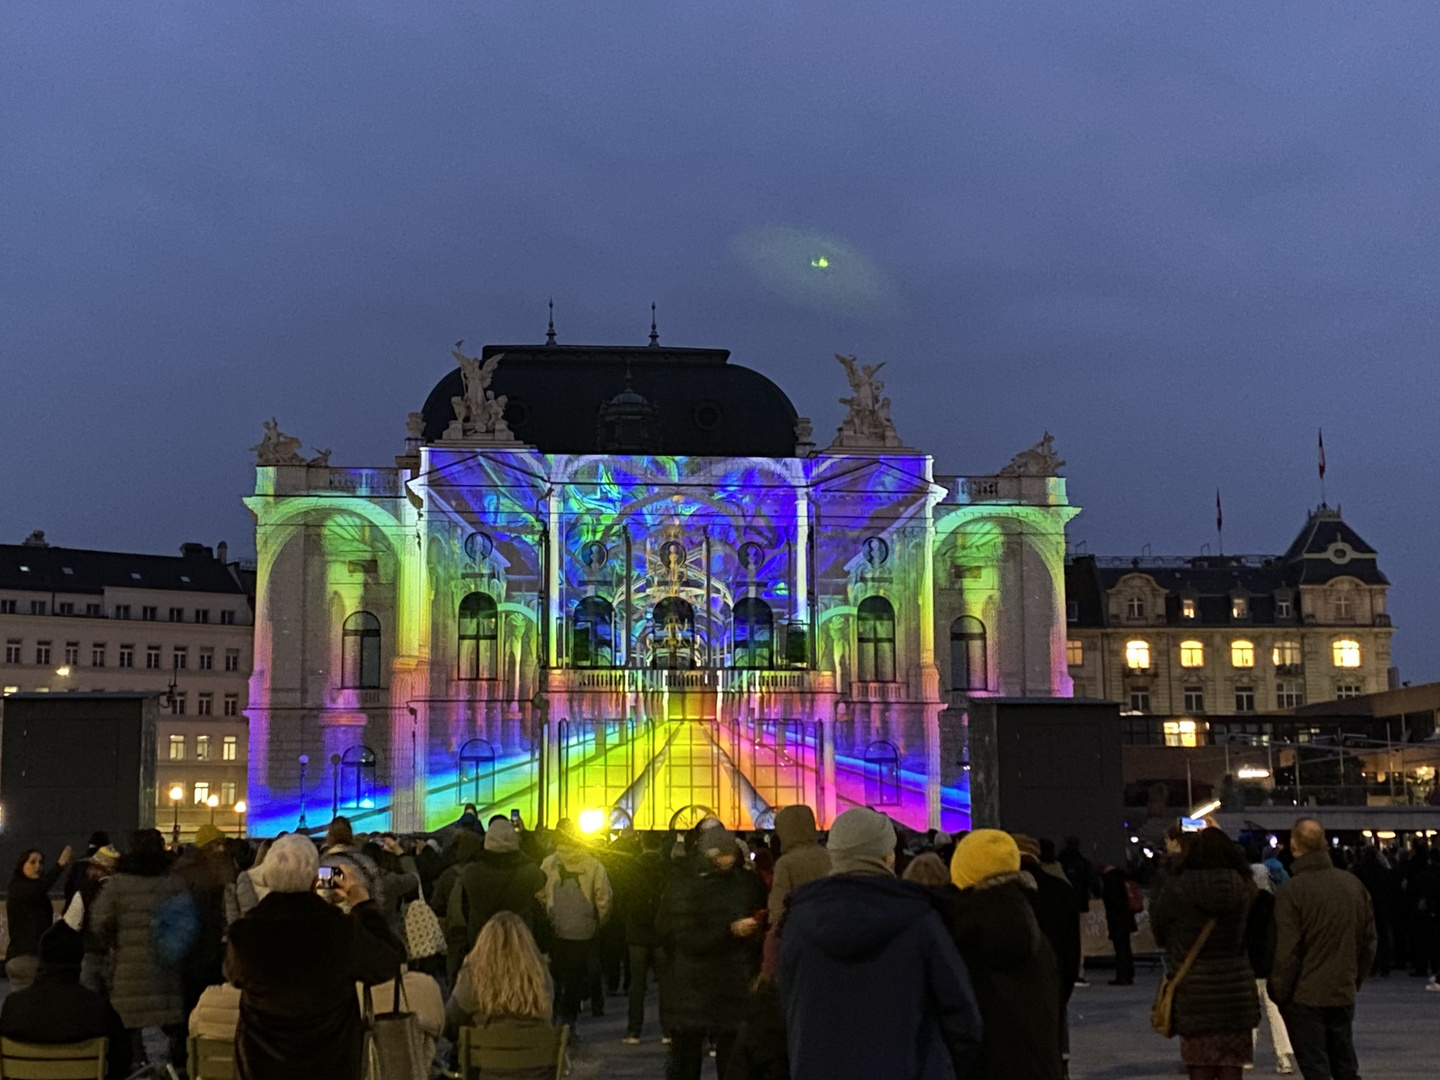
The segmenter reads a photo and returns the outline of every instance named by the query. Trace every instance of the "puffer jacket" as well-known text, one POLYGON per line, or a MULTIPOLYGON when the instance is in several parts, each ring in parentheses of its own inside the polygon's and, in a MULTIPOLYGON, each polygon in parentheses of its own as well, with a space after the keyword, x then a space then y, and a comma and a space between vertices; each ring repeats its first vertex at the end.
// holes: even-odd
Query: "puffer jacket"
POLYGON ((775 826, 782 845, 782 854, 775 864, 768 905, 769 920, 771 925, 777 924, 783 911, 786 895, 793 889, 808 882, 827 876, 832 868, 828 851, 820 845, 814 814, 808 805, 798 804, 784 807, 776 814, 775 826))
POLYGON ((698 871, 674 879, 662 898, 654 926, 667 949, 668 977, 662 980, 661 1021, 665 1031, 734 1031, 738 1030, 746 1012, 749 982, 759 968, 760 935, 747 939, 735 938, 730 928, 735 921, 756 915, 763 904, 762 887, 754 874, 738 868, 717 870, 697 855, 694 865, 698 871))
POLYGON ((98 895, 89 925, 96 938, 111 948, 114 964, 110 1001, 129 1029, 182 1023, 184 1018, 181 976, 179 969, 164 965, 158 957, 152 930, 152 915, 163 902, 186 891, 184 881, 170 873, 164 857, 126 856, 120 860, 118 871, 98 895))
POLYGON ((1171 971, 1178 969, 1208 919, 1215 918, 1215 926, 1189 972, 1176 989, 1172 1013, 1175 1033, 1186 1036, 1253 1030, 1259 1023, 1259 1003, 1246 943, 1247 914, 1256 890, 1251 879, 1234 869, 1185 870, 1167 880, 1151 907, 1151 921, 1157 943, 1166 948, 1171 971))
POLYGON ((945 922, 967 968, 983 1020, 984 1034, 980 1053, 966 1076, 968 1080, 1059 1080, 1061 1069, 1059 1026, 1059 993, 1056 958, 1036 919, 1029 896, 1037 887, 1028 871, 995 875, 963 891, 948 885, 937 901, 945 922))

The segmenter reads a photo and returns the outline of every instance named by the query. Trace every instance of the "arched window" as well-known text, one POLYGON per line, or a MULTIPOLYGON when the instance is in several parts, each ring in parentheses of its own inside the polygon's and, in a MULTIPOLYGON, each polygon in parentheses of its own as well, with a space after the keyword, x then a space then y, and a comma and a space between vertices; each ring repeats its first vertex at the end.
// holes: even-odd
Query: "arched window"
POLYGON ((1231 642, 1231 663, 1233 668, 1253 668, 1255 664, 1255 648, 1253 642, 1242 639, 1238 639, 1231 642))
POLYGON ((1342 639, 1334 640, 1332 646, 1333 662, 1335 667, 1344 668, 1357 668, 1361 666, 1361 650, 1360 643, 1353 639, 1342 639))
POLYGON ((748 597, 736 602, 733 613, 734 633, 734 665, 740 668, 769 669, 773 667, 773 616, 770 608, 763 600, 753 597, 748 597))
POLYGON ((653 615, 652 644, 652 666, 662 668, 689 668, 695 666, 694 629, 695 616, 693 607, 685 600, 672 596, 661 600, 655 607, 653 615))
POLYGON ((459 602, 458 635, 459 678, 463 680, 495 679, 498 668, 498 613, 496 601, 488 595, 476 592, 467 595, 459 602))
POLYGON ((352 614, 344 621, 342 635, 342 685, 347 688, 378 688, 381 684, 381 628, 379 620, 370 612, 360 611, 352 614))
POLYGON ((871 807, 899 805, 901 801, 900 760, 897 747, 889 741, 876 741, 867 746, 864 755, 864 791, 866 804, 871 807))
POLYGON ((573 621, 571 657, 573 666, 590 668, 614 666, 613 635, 614 611, 610 602, 598 595, 581 599, 576 606, 573 621))
POLYGON ((895 618, 893 606, 884 597, 870 596, 862 600, 857 609, 857 677, 859 681, 872 681, 889 682, 895 680, 895 618))
POLYGON ((373 809, 375 805, 376 756, 373 750, 363 745, 355 745, 343 752, 339 769, 340 807, 355 809, 373 809))
POLYGON ((950 630, 950 649, 952 690, 983 690, 988 688, 987 642, 985 626, 979 619, 971 616, 963 616, 952 622, 950 630))
POLYGON ((1185 668, 1194 668, 1203 667, 1205 662, 1203 643, 1197 640, 1185 640, 1180 643, 1180 665, 1185 668))
POLYGON ((1133 639, 1126 642, 1125 649, 1125 659, 1127 667, 1132 670, 1147 670, 1150 666, 1150 644, 1145 640, 1133 639))
POLYGON ((1276 643, 1273 648, 1272 655, 1273 662, 1276 667, 1299 667, 1302 663, 1302 652, 1300 642, 1291 640, 1283 640, 1276 643))
POLYGON ((480 739, 471 739, 460 747, 457 765, 456 805, 474 804, 478 808, 483 808, 494 802, 495 752, 487 741, 480 739))

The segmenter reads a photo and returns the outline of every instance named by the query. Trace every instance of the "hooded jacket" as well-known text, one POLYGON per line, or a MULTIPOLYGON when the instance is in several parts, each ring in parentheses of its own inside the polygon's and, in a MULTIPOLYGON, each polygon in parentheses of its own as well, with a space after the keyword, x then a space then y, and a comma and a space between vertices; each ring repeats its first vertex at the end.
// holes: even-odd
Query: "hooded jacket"
POLYGON ((518 851, 486 851, 478 859, 464 867, 454 888, 449 907, 450 918, 463 923, 466 929, 467 952, 474 944, 485 924, 493 915, 504 909, 519 915, 533 931, 537 894, 546 884, 545 876, 537 865, 518 851))
POLYGON ((1037 921, 1028 895, 1037 887, 1029 874, 1023 871, 996 874, 963 891, 950 886, 940 895, 946 923, 969 972, 984 1023, 984 1042, 967 1080, 1059 1080, 1061 1069, 1059 1030, 1059 994, 1056 958, 1037 921))
POLYGON ((950 940, 927 889, 891 876, 846 874, 827 877, 800 887, 792 895, 781 941, 778 975, 784 1007, 792 1080, 946 1080, 973 1075, 966 1068, 981 1044, 982 1019, 965 965, 950 940))
MULTIPOLYGON (((545 879, 539 892, 547 913, 554 911, 555 891, 560 882, 562 871, 577 878, 580 891, 594 907, 596 931, 608 923, 612 911, 613 893, 607 873, 599 860, 581 847, 563 843, 555 852, 545 858, 540 867, 545 879)), ((557 931, 557 936, 565 936, 557 931)))
POLYGON ((774 866, 768 906, 769 922, 773 926, 778 923, 783 912, 785 898, 789 891, 805 883, 827 876, 832 871, 829 852, 820 846, 814 813, 808 805, 798 804, 782 808, 775 816, 775 827, 782 846, 782 855, 774 866))
POLYGON ((1174 1030, 1181 1037, 1251 1030, 1258 1026, 1260 1013, 1255 979, 1246 945, 1247 915, 1255 890, 1251 877, 1231 868, 1185 869, 1167 881, 1151 907, 1151 921, 1157 943, 1167 949, 1170 970, 1177 970, 1209 919, 1215 918, 1215 926, 1188 973, 1177 987, 1173 1005, 1174 1030))

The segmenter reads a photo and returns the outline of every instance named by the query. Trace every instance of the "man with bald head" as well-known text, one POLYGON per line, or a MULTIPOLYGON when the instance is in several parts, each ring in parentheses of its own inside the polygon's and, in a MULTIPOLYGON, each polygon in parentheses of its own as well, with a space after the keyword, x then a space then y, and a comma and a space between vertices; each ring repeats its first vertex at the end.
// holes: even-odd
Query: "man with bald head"
POLYGON ((1332 865, 1323 826, 1315 819, 1301 818, 1292 828, 1290 842, 1292 856, 1291 879, 1279 888, 1275 900, 1276 953, 1268 984, 1269 995, 1281 1009, 1300 1070, 1306 1080, 1358 1080, 1359 1074, 1352 1034, 1355 995, 1373 963, 1378 943, 1370 895, 1357 877, 1332 865))

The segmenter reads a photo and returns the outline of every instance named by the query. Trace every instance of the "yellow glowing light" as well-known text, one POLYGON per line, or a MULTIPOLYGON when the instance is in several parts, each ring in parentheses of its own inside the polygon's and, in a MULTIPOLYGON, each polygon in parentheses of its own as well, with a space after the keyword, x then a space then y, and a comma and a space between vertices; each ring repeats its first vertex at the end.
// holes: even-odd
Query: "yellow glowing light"
POLYGON ((597 832, 604 828, 608 820, 608 816, 605 810, 597 808, 582 810, 578 816, 578 825, 581 831, 588 834, 597 832))
POLYGON ((822 270, 828 268, 829 264, 829 260, 825 256, 821 256, 811 260, 811 266, 822 270))
POLYGON ((218 807, 219 803, 219 797, 216 795, 210 795, 205 802, 207 806, 212 809, 218 807))
POLYGON ((1268 769, 1262 767, 1244 766, 1239 769, 1237 774, 1240 779, 1264 779, 1269 777, 1270 773, 1268 769))
POLYGON ((1218 799, 1213 799, 1193 809, 1189 816, 1194 819, 1202 819, 1219 809, 1222 802, 1218 799))
POLYGON ((1361 651, 1359 642, 1353 639, 1338 639, 1332 643, 1333 662, 1335 667, 1346 668, 1355 668, 1361 666, 1361 651))
POLYGON ((1397 834, 1393 831, 1387 830, 1377 831, 1376 835, 1379 839, 1386 840, 1394 840, 1397 834))
POLYGON ((175 801, 178 801, 184 797, 184 790, 181 786, 177 785, 171 788, 169 792, 170 798, 175 801))
POLYGON ((67 665, 62 665, 55 670, 55 675, 62 677, 68 677, 71 673, 71 668, 67 665))
POLYGON ((1132 670, 1142 670, 1150 668, 1150 646, 1147 641, 1135 639, 1127 642, 1125 648, 1126 666, 1132 670))
POLYGON ((235 803, 233 808, 236 813, 242 815, 246 813, 248 809, 247 803, 243 800, 240 800, 235 803))

